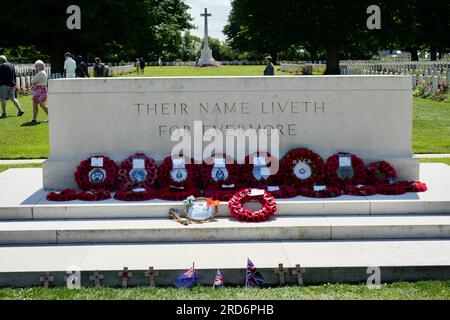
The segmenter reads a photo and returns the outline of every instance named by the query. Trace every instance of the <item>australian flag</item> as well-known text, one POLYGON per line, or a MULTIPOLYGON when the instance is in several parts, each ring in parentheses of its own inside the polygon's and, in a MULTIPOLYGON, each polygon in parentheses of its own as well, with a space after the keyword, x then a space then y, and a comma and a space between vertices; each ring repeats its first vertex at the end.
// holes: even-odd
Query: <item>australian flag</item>
POLYGON ((254 265, 250 259, 248 259, 246 277, 246 287, 256 287, 262 284, 263 284, 264 280, 263 276, 261 274, 254 265))
POLYGON ((219 288, 223 287, 224 281, 223 275, 221 274, 220 270, 217 270, 217 272, 214 282, 213 287, 217 287, 219 288))
POLYGON ((173 283, 176 287, 181 288, 181 287, 186 288, 188 288, 195 284, 198 280, 198 278, 195 270, 194 267, 192 267, 178 277, 173 283))

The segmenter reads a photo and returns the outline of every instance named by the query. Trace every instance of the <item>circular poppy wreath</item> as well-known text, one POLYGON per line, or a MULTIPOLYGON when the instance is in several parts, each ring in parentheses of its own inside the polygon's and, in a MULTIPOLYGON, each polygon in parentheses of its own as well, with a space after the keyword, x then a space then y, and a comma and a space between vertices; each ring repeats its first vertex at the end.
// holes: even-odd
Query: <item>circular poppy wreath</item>
POLYGON ((158 197, 158 193, 156 189, 150 188, 148 189, 143 189, 142 191, 138 191, 130 189, 120 190, 115 193, 114 198, 115 199, 121 201, 145 201, 155 199, 158 197))
POLYGON ((157 165, 155 160, 150 158, 146 156, 142 153, 135 153, 137 154, 128 157, 127 159, 123 160, 118 170, 118 174, 117 179, 119 188, 123 190, 128 190, 136 188, 148 188, 152 187, 155 183, 157 179, 158 170, 157 165), (133 169, 133 160, 137 158, 144 160, 144 169, 133 169))
POLYGON ((209 188, 203 191, 203 196, 207 198, 210 198, 215 199, 221 201, 229 201, 238 190, 237 190, 233 188, 228 189, 219 187, 215 188, 209 188))
POLYGON ((426 183, 425 183, 418 181, 403 181, 399 183, 401 183, 404 185, 407 192, 414 192, 418 193, 420 192, 424 192, 428 190, 426 183))
POLYGON ((321 156, 308 149, 300 148, 289 151, 282 159, 280 167, 282 168, 284 176, 287 178, 289 183, 298 186, 310 185, 316 183, 323 183, 325 176, 325 164, 321 156))
POLYGON ((255 222, 262 222, 267 220, 274 216, 277 210, 277 206, 275 198, 268 192, 264 190, 264 194, 255 196, 251 196, 252 188, 247 188, 236 193, 229 201, 229 208, 233 216, 240 221, 255 222), (253 211, 245 208, 244 204, 250 201, 256 201, 261 203, 262 207, 259 211, 253 211))
POLYGON ((407 189, 405 184, 401 182, 395 182, 397 183, 389 184, 380 184, 375 186, 377 190, 377 193, 383 195, 401 195, 407 193, 407 189))
POLYGON ((46 197, 47 200, 50 201, 60 202, 77 200, 77 192, 73 189, 64 189, 66 190, 52 192, 48 193, 46 197))
POLYGON ((389 182, 389 181, 397 178, 397 174, 396 171, 392 165, 385 161, 381 161, 377 162, 369 163, 368 168, 368 181, 373 184, 385 184, 389 182))
POLYGON ((187 175, 185 179, 180 181, 175 181, 172 176, 173 162, 172 157, 168 156, 170 157, 166 157, 159 167, 158 170, 158 181, 161 186, 175 187, 179 188, 184 187, 190 187, 195 186, 198 182, 199 178, 199 174, 194 164, 193 159, 188 157, 184 157, 185 161, 185 167, 187 175))
POLYGON ((282 185, 281 187, 280 185, 278 190, 274 190, 268 191, 274 198, 279 199, 284 199, 293 198, 299 195, 298 189, 292 186, 288 185, 282 185))
POLYGON ((332 198, 341 196, 343 193, 341 189, 339 187, 335 186, 327 186, 326 189, 318 191, 314 190, 314 186, 305 186, 299 188, 299 194, 302 196, 310 198, 332 198))
POLYGON ((78 193, 78 199, 84 201, 99 201, 106 200, 111 198, 111 193, 112 192, 100 189, 98 190, 86 191, 82 191, 78 193))
POLYGON ((114 161, 107 157, 103 156, 95 156, 87 159, 83 161, 79 164, 75 173, 75 180, 80 189, 86 191, 97 190, 101 189, 111 191, 115 189, 116 185, 116 181, 118 168, 114 161), (91 166, 91 158, 103 158, 103 166, 99 167, 91 166))
POLYGON ((344 189, 346 194, 354 196, 369 196, 376 195, 377 193, 377 189, 375 186, 371 185, 359 185, 355 186, 351 185, 347 185, 344 189))
POLYGON ((262 188, 268 185, 278 185, 281 181, 279 172, 271 175, 266 179, 262 178, 259 181, 254 175, 254 166, 253 162, 255 157, 264 157, 269 160, 267 163, 267 165, 279 160, 277 158, 266 152, 256 152, 246 156, 244 163, 241 167, 241 178, 240 185, 247 187, 260 187, 262 188), (252 161, 249 160, 252 159, 252 161))
POLYGON ((214 172, 214 159, 219 159, 224 158, 224 155, 220 153, 212 157, 205 159, 199 169, 202 182, 204 189, 213 188, 219 188, 223 185, 235 185, 237 182, 239 174, 239 167, 231 156, 226 156, 225 160, 226 162, 226 174, 221 170, 217 170, 214 172), (217 179, 213 177, 214 173, 217 179))
POLYGON ((365 164, 363 160, 353 154, 349 154, 351 157, 352 171, 350 177, 346 177, 342 176, 340 172, 339 161, 339 156, 347 153, 338 153, 328 158, 326 166, 327 174, 327 181, 329 185, 352 185, 365 184, 367 177, 367 172, 365 164))
POLYGON ((191 187, 183 189, 179 189, 171 187, 165 187, 159 190, 158 191, 158 195, 157 197, 162 200, 173 201, 182 201, 189 197, 189 196, 200 197, 201 193, 197 188, 191 187))

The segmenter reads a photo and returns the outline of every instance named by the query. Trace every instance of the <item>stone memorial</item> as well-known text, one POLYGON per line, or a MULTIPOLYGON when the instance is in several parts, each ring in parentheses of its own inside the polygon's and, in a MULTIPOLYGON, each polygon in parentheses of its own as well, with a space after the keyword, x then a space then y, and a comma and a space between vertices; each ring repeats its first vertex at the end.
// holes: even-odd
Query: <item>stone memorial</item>
MULTIPOLYGON (((188 130, 193 136, 192 151, 201 150, 210 143, 202 140, 204 132, 212 128, 220 130, 227 139, 228 129, 246 130, 251 129, 277 129, 279 134, 279 159, 292 148, 305 147, 315 151, 325 159, 334 153, 342 151, 354 153, 367 162, 385 160, 393 164, 397 170, 400 178, 414 180, 419 179, 419 163, 413 156, 411 143, 412 135, 412 116, 411 81, 409 76, 312 76, 308 77, 235 77, 159 78, 62 79, 49 81, 50 129, 50 157, 44 164, 43 183, 45 189, 63 189, 76 186, 73 175, 79 162, 91 156, 106 155, 118 163, 132 154, 142 151, 158 161, 169 155, 177 142, 171 141, 171 134, 180 128, 188 130)), ((236 158, 235 150, 224 148, 226 153, 236 158)))
POLYGON ((215 65, 215 61, 212 54, 212 50, 209 48, 208 29, 208 17, 212 15, 209 13, 205 7, 204 12, 201 16, 204 17, 204 44, 201 52, 201 56, 198 63, 201 66, 208 66, 215 65))

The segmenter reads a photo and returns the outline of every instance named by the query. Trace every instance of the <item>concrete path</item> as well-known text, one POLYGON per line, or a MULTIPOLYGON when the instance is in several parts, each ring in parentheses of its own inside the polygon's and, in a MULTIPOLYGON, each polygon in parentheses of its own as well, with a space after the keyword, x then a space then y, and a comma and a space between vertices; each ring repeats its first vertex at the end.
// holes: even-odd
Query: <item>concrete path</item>
POLYGON ((417 154, 413 156, 416 158, 446 158, 450 158, 450 154, 417 154))

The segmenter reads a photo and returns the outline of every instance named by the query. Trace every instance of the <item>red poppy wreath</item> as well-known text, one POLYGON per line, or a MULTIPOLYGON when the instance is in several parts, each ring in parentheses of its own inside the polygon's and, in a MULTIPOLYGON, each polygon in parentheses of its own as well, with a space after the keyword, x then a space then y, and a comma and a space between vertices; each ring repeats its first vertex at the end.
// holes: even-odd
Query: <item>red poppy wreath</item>
POLYGON ((299 188, 299 194, 302 196, 312 198, 332 198, 341 196, 343 193, 341 189, 339 187, 335 186, 327 185, 329 186, 314 186, 310 185, 312 186, 304 186, 299 188))
POLYGON ((51 192, 47 194, 46 199, 49 201, 61 202, 68 201, 72 201, 77 199, 77 193, 75 190, 71 189, 64 189, 66 190, 51 192))
POLYGON ((118 170, 118 185, 121 190, 129 190, 137 188, 144 188, 148 189, 152 187, 155 183, 157 179, 158 171, 156 161, 142 153, 135 153, 137 154, 128 157, 127 159, 123 160, 118 170))
POLYGON ((99 201, 106 200, 111 198, 111 193, 112 192, 100 189, 98 190, 86 191, 82 191, 78 193, 78 199, 84 201, 99 201))
POLYGON ((365 164, 363 160, 359 158, 355 155, 346 153, 338 153, 328 158, 326 167, 327 173, 327 181, 329 185, 341 186, 365 184, 367 177, 367 172, 365 164))
POLYGON ((290 185, 303 186, 319 183, 323 183, 325 178, 325 164, 321 156, 308 149, 301 148, 289 151, 283 158, 280 166, 285 177, 290 185))
POLYGON ((158 197, 158 193, 157 193, 156 189, 152 188, 138 188, 136 189, 129 189, 121 190, 115 193, 114 197, 116 200, 133 202, 136 201, 145 201, 155 199, 158 197))
POLYGON ((204 189, 215 188, 222 188, 226 189, 235 187, 238 179, 239 171, 239 167, 231 156, 226 156, 226 158, 224 154, 217 154, 213 157, 210 157, 205 159, 203 163, 200 167, 200 172, 202 183, 204 189))
POLYGON ((103 156, 94 156, 83 161, 79 164, 75 173, 75 180, 80 189, 86 191, 96 190, 101 189, 111 191, 116 188, 116 181, 118 168, 114 161, 107 157, 103 156))
POLYGON ((194 160, 188 157, 180 157, 174 158, 170 157, 166 157, 158 169, 158 181, 161 186, 173 187, 178 188, 182 188, 196 186, 198 182, 199 178, 199 174, 194 164, 194 160))
POLYGON ((255 222, 262 222, 267 220, 274 216, 277 210, 277 206, 275 198, 268 192, 264 190, 254 189, 248 188, 238 192, 230 199, 229 204, 229 208, 233 216, 240 221, 255 222), (244 204, 250 201, 256 201, 261 203, 262 207, 260 210, 254 211, 245 208, 244 204))
POLYGON ((281 177, 278 166, 273 165, 278 162, 277 158, 266 152, 257 152, 250 155, 247 155, 244 163, 241 167, 241 182, 240 184, 246 187, 260 187, 262 188, 269 185, 277 185, 280 183, 281 177))
POLYGON ((397 175, 396 171, 393 166, 389 163, 385 161, 380 161, 378 162, 373 162, 368 165, 368 181, 373 184, 385 184, 390 182, 396 179, 397 175))

